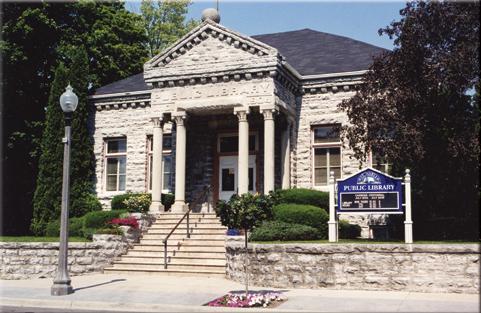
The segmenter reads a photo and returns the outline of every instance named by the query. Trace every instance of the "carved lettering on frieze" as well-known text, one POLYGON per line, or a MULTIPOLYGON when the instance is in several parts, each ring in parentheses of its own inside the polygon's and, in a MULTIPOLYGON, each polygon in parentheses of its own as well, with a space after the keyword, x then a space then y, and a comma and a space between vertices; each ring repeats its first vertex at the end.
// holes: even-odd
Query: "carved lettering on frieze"
POLYGON ((168 90, 164 90, 157 92, 153 91, 153 97, 161 103, 181 101, 217 97, 235 96, 256 97, 261 97, 272 96, 273 93, 272 88, 272 83, 268 82, 262 82, 260 83, 238 84, 234 85, 224 84, 217 84, 213 86, 208 85, 200 86, 196 85, 192 86, 186 86, 178 88, 172 88, 168 90))

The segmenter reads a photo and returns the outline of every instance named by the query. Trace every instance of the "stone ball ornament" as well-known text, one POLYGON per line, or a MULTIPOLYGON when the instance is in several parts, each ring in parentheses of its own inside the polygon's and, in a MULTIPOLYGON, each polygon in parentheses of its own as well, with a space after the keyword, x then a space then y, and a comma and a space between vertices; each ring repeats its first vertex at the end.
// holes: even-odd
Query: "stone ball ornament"
POLYGON ((220 17, 219 13, 216 9, 212 8, 208 8, 204 10, 203 9, 201 20, 204 21, 208 19, 216 23, 219 23, 220 21, 220 17))
POLYGON ((78 103, 78 99, 77 95, 73 92, 73 89, 70 84, 66 87, 66 91, 61 95, 60 100, 60 105, 63 111, 63 112, 68 113, 74 112, 76 110, 78 103))

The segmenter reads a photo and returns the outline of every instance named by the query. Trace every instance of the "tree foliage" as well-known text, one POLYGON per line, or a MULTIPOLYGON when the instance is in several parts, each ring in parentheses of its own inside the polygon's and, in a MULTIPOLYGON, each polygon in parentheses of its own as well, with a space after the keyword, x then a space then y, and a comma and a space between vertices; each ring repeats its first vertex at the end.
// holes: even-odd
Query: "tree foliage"
POLYGON ((80 48, 73 52, 67 70, 62 63, 58 66, 50 94, 44 133, 42 137, 42 151, 39 162, 39 171, 33 205, 34 209, 31 230, 36 234, 44 234, 46 225, 51 221, 57 219, 60 214, 62 185, 63 145, 62 141, 64 126, 64 115, 59 104, 59 97, 65 90, 66 83, 70 83, 78 97, 79 101, 76 111, 72 114, 72 128, 70 170, 70 196, 71 202, 69 214, 73 217, 82 216, 94 207, 87 205, 92 201, 91 196, 94 191, 93 181, 94 165, 93 144, 88 131, 88 118, 89 112, 87 96, 89 82, 88 59, 85 49, 80 48))
POLYGON ((192 1, 188 0, 170 1, 165 1, 142 0, 140 9, 143 22, 147 37, 147 40, 145 44, 151 57, 152 57, 162 51, 193 28, 198 25, 198 22, 191 20, 186 21, 186 15, 188 11, 188 7, 192 1))
POLYGON ((37 2, 2 3, 2 39, 0 43, 3 67, 3 148, 4 180, 9 184, 3 184, 3 192, 4 231, 10 233, 23 233, 30 222, 32 211, 32 200, 38 168, 37 164, 40 153, 40 143, 48 100, 55 69, 60 62, 69 63, 73 52, 80 47, 84 47, 88 55, 89 83, 90 89, 95 88, 140 72, 148 54, 143 45, 146 38, 140 16, 127 11, 122 2, 107 2, 80 1, 59 3, 37 2))
POLYGON ((479 2, 475 1, 462 3, 446 1, 442 2, 410 2, 401 12, 401 19, 378 31, 394 40, 394 50, 377 57, 354 97, 341 103, 339 107, 347 112, 351 124, 343 129, 343 136, 347 138, 357 157, 364 160, 370 150, 381 156, 386 156, 394 165, 395 174, 401 175, 404 168, 412 168, 414 196, 415 235, 433 238, 479 238, 479 143, 478 139, 479 123, 479 98, 473 97, 473 91, 479 92, 479 33, 480 27, 479 2))

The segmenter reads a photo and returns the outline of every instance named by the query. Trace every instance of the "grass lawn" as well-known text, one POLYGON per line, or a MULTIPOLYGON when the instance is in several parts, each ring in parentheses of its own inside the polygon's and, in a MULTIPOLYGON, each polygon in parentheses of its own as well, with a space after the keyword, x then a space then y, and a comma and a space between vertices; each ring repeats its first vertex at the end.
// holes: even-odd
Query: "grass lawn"
MULTIPOLYGON (((384 241, 368 239, 339 239, 339 243, 347 243, 370 244, 404 244, 404 240, 386 240, 384 241)), ((298 241, 254 241, 251 243, 272 244, 299 243, 309 243, 330 244, 337 244, 335 243, 331 243, 327 240, 306 240, 302 241, 300 240, 298 241)), ((456 240, 448 241, 450 240, 438 241, 427 241, 421 240, 419 241, 414 241, 414 244, 479 244, 479 241, 460 241, 456 240)))
MULTIPOLYGON (((46 237, 24 236, 0 236, 0 242, 59 242, 59 237, 46 237)), ((91 240, 81 237, 69 237, 69 242, 90 242, 91 240)))

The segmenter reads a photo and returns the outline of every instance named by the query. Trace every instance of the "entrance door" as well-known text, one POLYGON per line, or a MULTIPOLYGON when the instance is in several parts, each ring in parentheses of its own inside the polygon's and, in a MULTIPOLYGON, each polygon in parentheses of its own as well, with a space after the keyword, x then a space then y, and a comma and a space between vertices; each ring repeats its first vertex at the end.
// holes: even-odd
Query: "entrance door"
MULTIPOLYGON (((222 200, 228 201, 233 194, 237 193, 238 187, 238 156, 220 156, 219 159, 219 199, 222 200)), ((248 171, 249 181, 248 188, 249 192, 254 193, 256 192, 255 187, 255 179, 256 175, 255 170, 256 166, 255 161, 255 155, 250 155, 249 158, 249 173, 248 171)))

